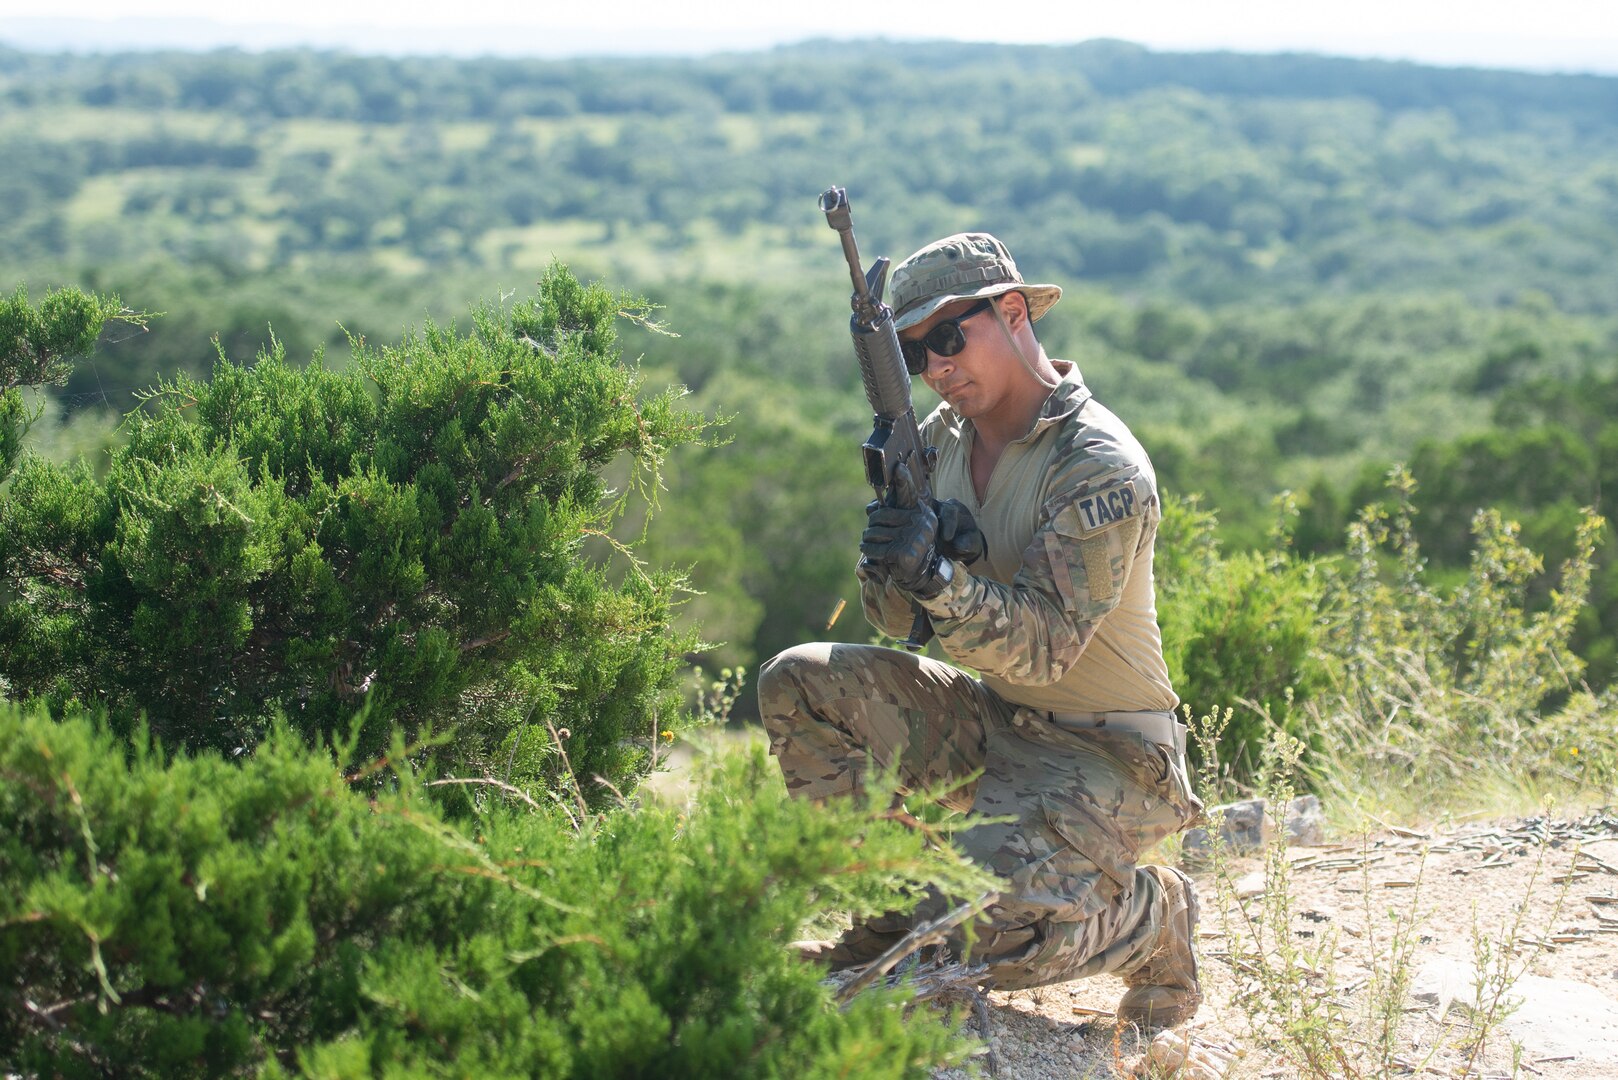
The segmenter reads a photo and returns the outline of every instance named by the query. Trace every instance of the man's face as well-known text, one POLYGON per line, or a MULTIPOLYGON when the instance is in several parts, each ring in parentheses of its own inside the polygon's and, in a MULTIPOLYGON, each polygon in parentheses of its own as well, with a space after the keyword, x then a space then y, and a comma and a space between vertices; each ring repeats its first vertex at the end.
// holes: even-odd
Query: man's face
MULTIPOLYGON (((930 348, 927 353, 928 363, 922 377, 928 386, 962 415, 969 418, 980 416, 990 411, 1004 399, 1017 366, 1015 355, 1010 352, 994 311, 983 309, 965 318, 960 318, 979 305, 979 300, 967 299, 946 305, 920 323, 899 333, 903 341, 923 342, 936 328, 958 319, 957 328, 964 341, 963 347, 953 355, 944 356, 930 348)), ((949 336, 947 327, 937 336, 949 336)))

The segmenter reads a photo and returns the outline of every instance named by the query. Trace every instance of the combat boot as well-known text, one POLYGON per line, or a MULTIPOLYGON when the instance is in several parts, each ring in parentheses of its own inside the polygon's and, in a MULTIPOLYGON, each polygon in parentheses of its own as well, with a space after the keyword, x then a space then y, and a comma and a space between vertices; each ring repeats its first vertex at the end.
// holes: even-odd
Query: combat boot
POLYGON ((881 932, 863 924, 856 924, 835 940, 808 940, 792 942, 791 946, 803 960, 827 964, 828 970, 834 972, 865 965, 878 958, 907 935, 905 931, 881 932))
POLYGON ((1195 937, 1199 911, 1195 890, 1189 878, 1179 871, 1163 866, 1149 865, 1139 868, 1153 875, 1164 896, 1166 914, 1153 949, 1142 963, 1123 974, 1128 989, 1118 1005, 1117 1016, 1120 1021, 1136 1024, 1145 1031, 1180 1025, 1194 1016, 1202 1000, 1195 949, 1195 937))

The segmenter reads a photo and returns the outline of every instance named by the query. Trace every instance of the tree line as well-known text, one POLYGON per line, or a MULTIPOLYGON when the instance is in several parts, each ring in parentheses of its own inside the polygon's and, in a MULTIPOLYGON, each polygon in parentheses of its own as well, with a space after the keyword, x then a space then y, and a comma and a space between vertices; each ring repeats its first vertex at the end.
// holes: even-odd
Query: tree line
POLYGON ((1463 71, 1307 57, 1173 56, 1105 42, 1066 48, 819 44, 755 55, 676 61, 565 61, 389 59, 314 52, 64 56, 0 53, 0 97, 18 120, 0 129, 0 190, 12 212, 1 236, 19 259, 124 260, 155 249, 271 266, 327 254, 395 252, 424 263, 497 263, 524 255, 522 231, 537 224, 591 223, 617 244, 624 230, 650 230, 671 255, 720 236, 802 244, 802 197, 837 177, 872 208, 871 239, 895 248, 970 220, 985 224, 1054 273, 1214 302, 1260 297, 1294 301, 1319 291, 1447 287, 1491 304, 1536 287, 1568 309, 1609 311, 1618 292, 1606 259, 1618 217, 1614 79, 1463 71), (73 116, 61 136, 25 117, 73 116), (118 178, 86 191, 88 179, 118 178))

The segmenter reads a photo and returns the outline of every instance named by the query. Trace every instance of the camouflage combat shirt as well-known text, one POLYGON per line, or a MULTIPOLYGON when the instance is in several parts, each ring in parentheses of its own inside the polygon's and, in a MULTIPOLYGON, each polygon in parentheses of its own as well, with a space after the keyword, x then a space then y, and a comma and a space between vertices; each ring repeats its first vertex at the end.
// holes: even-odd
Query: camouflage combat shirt
MULTIPOLYGON (((1061 377, 1030 433, 1007 447, 991 475, 982 504, 976 498, 969 467, 975 426, 944 403, 923 422, 923 438, 940 452, 932 486, 937 499, 957 498, 969 508, 987 539, 988 555, 970 568, 956 563, 954 580, 926 604, 942 649, 955 661, 978 672, 987 686, 1011 703, 1060 713, 1171 710, 1178 705, 1165 665, 1155 607, 1152 557, 1161 511, 1155 475, 1147 455, 1125 424, 1093 398, 1074 364, 1054 360, 1061 377)), ((868 620, 888 634, 905 637, 911 625, 910 597, 882 576, 862 571, 862 601, 868 620)))

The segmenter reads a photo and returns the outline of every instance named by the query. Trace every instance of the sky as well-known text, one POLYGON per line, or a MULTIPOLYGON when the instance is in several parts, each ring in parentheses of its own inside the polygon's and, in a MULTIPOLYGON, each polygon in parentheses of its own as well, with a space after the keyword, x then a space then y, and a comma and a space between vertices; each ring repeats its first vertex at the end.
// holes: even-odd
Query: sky
POLYGON ((473 0, 419 7, 394 0, 287 0, 232 11, 217 0, 0 0, 0 42, 31 49, 238 46, 255 50, 303 44, 365 52, 560 56, 586 54, 693 54, 756 49, 815 37, 961 40, 1061 44, 1101 37, 1120 38, 1164 50, 1296 51, 1538 71, 1618 73, 1618 0, 1470 0, 1356 0, 1352 3, 1290 0, 1075 0, 996 5, 958 0, 879 0, 873 3, 744 3, 650 0, 473 0))

